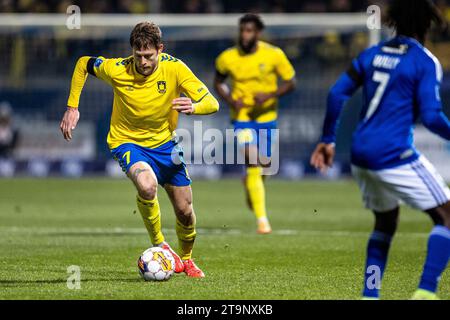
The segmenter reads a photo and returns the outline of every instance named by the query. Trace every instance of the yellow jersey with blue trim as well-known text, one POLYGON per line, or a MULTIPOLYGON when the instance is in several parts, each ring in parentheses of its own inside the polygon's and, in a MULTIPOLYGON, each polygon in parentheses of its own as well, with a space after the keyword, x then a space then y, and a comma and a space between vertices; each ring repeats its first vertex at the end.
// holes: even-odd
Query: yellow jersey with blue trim
POLYGON ((244 107, 237 112, 231 109, 231 116, 232 120, 246 122, 246 121, 269 122, 277 120, 278 104, 278 99, 274 98, 268 100, 261 106, 256 106, 254 96, 258 93, 272 93, 278 91, 278 81, 280 78, 285 81, 292 80, 295 76, 295 70, 283 51, 279 48, 263 41, 258 41, 256 52, 247 54, 243 52, 237 47, 230 48, 221 53, 216 60, 216 71, 224 77, 230 76, 232 89, 231 95, 234 100, 242 99, 244 107))
POLYGON ((206 111, 195 114, 206 114, 215 112, 218 108, 217 100, 210 94, 208 89, 182 61, 166 53, 161 53, 159 57, 158 66, 150 76, 144 76, 137 72, 133 57, 108 59, 101 57, 83 57, 79 59, 72 80, 71 92, 68 103, 68 107, 78 107, 80 94, 88 73, 92 74, 101 79, 112 86, 114 94, 113 107, 109 132, 107 140, 109 148, 113 149, 125 143, 133 143, 148 148, 156 148, 171 140, 178 121, 178 112, 172 109, 172 100, 183 94, 190 98, 196 103, 206 99, 210 102, 206 111))

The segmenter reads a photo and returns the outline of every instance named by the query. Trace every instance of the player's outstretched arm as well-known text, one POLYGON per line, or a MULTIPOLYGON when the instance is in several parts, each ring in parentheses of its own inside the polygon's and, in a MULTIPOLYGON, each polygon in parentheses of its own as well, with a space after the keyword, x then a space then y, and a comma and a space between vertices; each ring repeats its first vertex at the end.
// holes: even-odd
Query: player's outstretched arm
POLYGON ((88 75, 88 70, 87 66, 90 59, 90 57, 85 56, 78 59, 72 78, 70 93, 67 105, 67 109, 64 115, 60 124, 60 128, 65 140, 70 141, 72 138, 72 131, 76 128, 80 115, 78 109, 79 102, 80 96, 88 75))
POLYGON ((324 121, 323 130, 321 141, 316 148, 311 157, 311 165, 320 171, 324 172, 333 165, 335 152, 336 132, 338 127, 340 114, 345 104, 356 91, 359 87, 359 83, 355 81, 346 71, 331 89, 328 96, 327 103, 327 109, 326 116, 324 121))

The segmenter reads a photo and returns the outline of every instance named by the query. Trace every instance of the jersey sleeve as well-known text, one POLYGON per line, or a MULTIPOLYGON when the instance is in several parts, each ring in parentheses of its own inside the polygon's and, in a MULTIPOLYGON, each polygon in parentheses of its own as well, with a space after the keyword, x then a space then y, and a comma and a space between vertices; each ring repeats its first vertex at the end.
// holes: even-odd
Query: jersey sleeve
POLYGON ((217 112, 219 108, 219 104, 215 97, 210 93, 208 89, 194 74, 183 62, 179 61, 178 72, 178 79, 181 92, 188 96, 194 103, 194 114, 201 115, 206 115, 211 114, 217 112))
POLYGON ((351 78, 348 73, 344 72, 335 84, 330 90, 327 100, 327 108, 326 115, 323 126, 321 142, 329 144, 330 143, 335 143, 336 139, 336 134, 339 124, 339 118, 342 110, 345 104, 352 96, 360 86, 360 85, 351 78))
POLYGON ((442 67, 437 59, 430 59, 425 62, 421 64, 421 72, 420 70, 416 94, 416 101, 420 109, 421 113, 426 112, 430 110, 442 110, 442 104, 440 96, 440 88, 442 80, 443 74, 442 67))
POLYGON ((295 76, 295 71, 292 65, 285 54, 281 49, 277 48, 276 51, 275 57, 276 61, 276 65, 275 66, 277 74, 285 81, 287 81, 292 80, 295 76))
POLYGON ((215 62, 216 73, 224 77, 228 76, 229 71, 227 63, 226 54, 226 52, 224 52, 218 56, 215 62))
POLYGON ((117 67, 117 63, 120 63, 120 60, 125 61, 127 59, 107 59, 101 56, 100 56, 93 59, 91 59, 88 65, 88 72, 93 75, 102 80, 110 84, 111 84, 113 78, 117 67))
POLYGON ((177 69, 178 83, 180 91, 196 102, 200 101, 204 97, 209 94, 209 91, 205 84, 197 78, 187 65, 182 62, 181 60, 176 63, 178 64, 177 69))
POLYGON ((95 76, 105 81, 110 84, 113 78, 114 74, 114 68, 116 64, 120 59, 107 59, 103 57, 94 57, 84 56, 79 58, 75 67, 72 78, 71 84, 70 93, 67 104, 70 107, 77 108, 79 104, 81 93, 86 81, 88 74, 95 76))
POLYGON ((450 141, 450 121, 443 111, 442 107, 442 103, 440 95, 440 86, 442 81, 443 75, 442 67, 437 59, 433 57, 433 58, 421 64, 422 70, 418 82, 416 93, 416 103, 418 104, 420 112, 420 116, 423 124, 427 129, 445 139, 450 141))
POLYGON ((78 108, 79 104, 80 97, 88 75, 88 65, 92 58, 88 56, 84 56, 79 58, 74 69, 72 77, 69 97, 67 102, 67 106, 74 108, 78 108))
POLYGON ((351 63, 347 71, 347 73, 352 80, 356 83, 358 84, 362 84, 363 82, 364 76, 364 72, 362 60, 363 60, 364 52, 360 54, 359 53, 358 57, 354 58, 351 63))

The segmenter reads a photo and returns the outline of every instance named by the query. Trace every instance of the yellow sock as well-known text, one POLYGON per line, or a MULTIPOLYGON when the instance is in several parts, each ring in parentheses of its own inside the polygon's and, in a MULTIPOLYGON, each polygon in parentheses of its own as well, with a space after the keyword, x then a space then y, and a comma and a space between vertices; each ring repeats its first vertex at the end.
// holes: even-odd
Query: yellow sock
POLYGON ((153 200, 146 200, 142 198, 138 195, 137 198, 137 205, 143 219, 146 228, 150 237, 151 241, 153 245, 158 245, 164 242, 164 237, 161 230, 161 217, 159 203, 157 197, 153 200))
POLYGON ((255 215, 257 219, 259 219, 267 217, 266 207, 265 200, 265 189, 263 180, 262 175, 262 168, 258 167, 248 167, 247 170, 246 187, 253 210, 255 215))
POLYGON ((183 260, 191 259, 192 255, 192 251, 196 235, 195 223, 189 226, 184 226, 177 218, 176 225, 176 232, 178 237, 179 243, 179 248, 181 252, 180 258, 183 260))

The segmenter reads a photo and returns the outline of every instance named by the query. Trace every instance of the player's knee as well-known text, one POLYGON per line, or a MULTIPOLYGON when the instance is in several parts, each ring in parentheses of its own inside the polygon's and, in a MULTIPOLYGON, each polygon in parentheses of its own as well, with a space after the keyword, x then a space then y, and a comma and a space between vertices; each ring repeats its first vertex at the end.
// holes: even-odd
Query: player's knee
POLYGON ((140 196, 144 199, 147 200, 153 200, 156 198, 157 194, 157 185, 154 183, 147 183, 139 187, 141 188, 138 190, 140 196))

